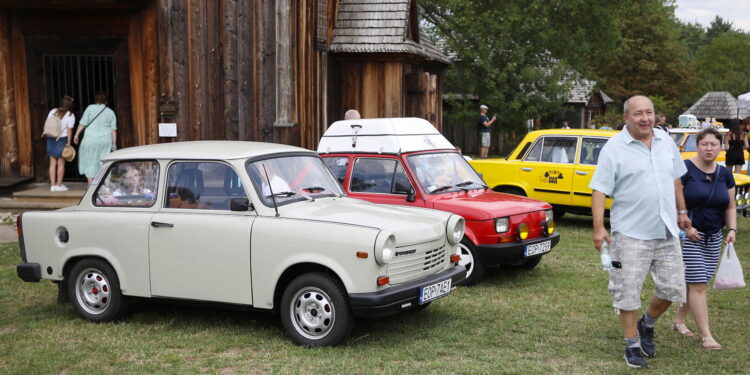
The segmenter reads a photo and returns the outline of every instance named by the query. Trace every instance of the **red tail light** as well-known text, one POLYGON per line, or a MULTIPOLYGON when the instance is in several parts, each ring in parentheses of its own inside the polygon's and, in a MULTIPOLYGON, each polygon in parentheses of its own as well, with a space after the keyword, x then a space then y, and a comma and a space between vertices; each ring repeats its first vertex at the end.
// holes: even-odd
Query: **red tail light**
POLYGON ((390 280, 388 276, 379 276, 377 279, 377 284, 378 286, 382 286, 386 285, 390 283, 390 280))
POLYGON ((450 261, 453 263, 459 263, 461 256, 458 254, 452 254, 450 257, 450 261))
POLYGON ((22 234, 21 231, 21 225, 22 217, 23 213, 20 213, 17 217, 16 223, 16 227, 18 239, 20 242, 22 234))

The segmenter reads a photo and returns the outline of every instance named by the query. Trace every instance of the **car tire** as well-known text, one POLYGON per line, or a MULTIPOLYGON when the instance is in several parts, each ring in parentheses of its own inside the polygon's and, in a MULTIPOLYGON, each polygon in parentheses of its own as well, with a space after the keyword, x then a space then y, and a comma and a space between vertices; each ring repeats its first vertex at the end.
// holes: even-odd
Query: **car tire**
POLYGON ((122 316, 127 309, 128 302, 126 297, 122 295, 118 277, 115 271, 106 261, 95 258, 88 258, 77 262, 68 274, 68 295, 76 313, 84 319, 95 322, 106 322, 115 320, 122 316))
POLYGON ((521 260, 519 261, 506 264, 505 266, 512 269, 525 270, 530 270, 534 268, 541 262, 542 256, 539 256, 534 258, 521 260))
POLYGON ((511 195, 527 196, 523 190, 517 187, 509 186, 498 186, 492 189, 494 190, 494 191, 502 193, 513 194, 511 195))
POLYGON ((475 284, 483 278, 486 272, 486 266, 476 252, 475 246, 468 238, 464 237, 457 247, 457 253, 462 256, 459 262, 459 265, 464 265, 467 270, 467 274, 466 278, 457 284, 460 285, 470 286, 475 284))
POLYGON ((555 220, 562 218, 566 213, 566 210, 559 208, 553 206, 553 216, 555 220))
POLYGON ((354 317, 344 289, 340 282, 327 274, 319 273, 307 273, 299 276, 290 282, 281 297, 280 308, 282 324, 294 343, 307 347, 333 346, 343 342, 351 333, 354 323, 354 317))

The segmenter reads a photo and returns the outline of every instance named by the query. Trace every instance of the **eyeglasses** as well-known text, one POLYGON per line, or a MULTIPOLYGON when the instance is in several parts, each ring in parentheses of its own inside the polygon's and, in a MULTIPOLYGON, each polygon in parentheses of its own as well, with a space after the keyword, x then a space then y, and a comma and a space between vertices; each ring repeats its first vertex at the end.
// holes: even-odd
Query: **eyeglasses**
POLYGON ((64 99, 70 100, 71 102, 75 100, 75 99, 67 95, 66 96, 65 94, 64 99))

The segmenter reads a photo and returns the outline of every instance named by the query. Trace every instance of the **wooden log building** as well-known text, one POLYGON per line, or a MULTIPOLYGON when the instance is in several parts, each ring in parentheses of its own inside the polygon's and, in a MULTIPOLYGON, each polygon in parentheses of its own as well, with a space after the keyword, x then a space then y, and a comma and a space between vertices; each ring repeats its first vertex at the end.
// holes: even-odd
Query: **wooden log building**
MULTIPOLYGON (((0 178, 46 180, 48 159, 41 134, 45 116, 65 94, 76 98, 73 109, 77 122, 97 90, 107 91, 118 121, 118 147, 177 141, 219 139, 276 142, 313 149, 329 123, 341 119, 346 109, 357 108, 364 117, 414 116, 427 119, 440 128, 442 119, 440 73, 450 62, 420 31, 417 0, 0 0, 0 178), (159 123, 176 123, 176 137, 160 137, 159 123)), ((75 162, 67 164, 66 179, 79 179, 75 162)))

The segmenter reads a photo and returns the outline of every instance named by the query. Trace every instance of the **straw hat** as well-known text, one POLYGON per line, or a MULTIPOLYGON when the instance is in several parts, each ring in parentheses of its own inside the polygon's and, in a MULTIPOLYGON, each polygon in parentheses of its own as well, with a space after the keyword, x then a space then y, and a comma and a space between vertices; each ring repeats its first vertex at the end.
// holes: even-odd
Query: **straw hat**
POLYGON ((76 151, 75 148, 70 145, 66 145, 63 150, 61 155, 66 161, 70 162, 74 160, 76 155, 76 151))

